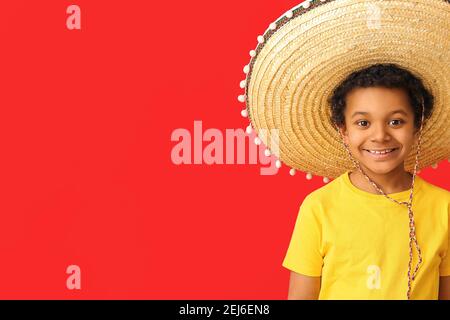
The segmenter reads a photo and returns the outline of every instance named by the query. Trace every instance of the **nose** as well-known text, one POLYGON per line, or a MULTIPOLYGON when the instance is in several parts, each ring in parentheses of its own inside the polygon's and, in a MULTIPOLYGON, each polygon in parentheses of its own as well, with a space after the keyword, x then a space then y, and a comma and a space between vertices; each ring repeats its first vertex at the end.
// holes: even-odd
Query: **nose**
POLYGON ((372 127, 371 138, 371 142, 385 142, 390 140, 391 138, 388 128, 383 124, 379 124, 377 125, 373 125, 372 127))

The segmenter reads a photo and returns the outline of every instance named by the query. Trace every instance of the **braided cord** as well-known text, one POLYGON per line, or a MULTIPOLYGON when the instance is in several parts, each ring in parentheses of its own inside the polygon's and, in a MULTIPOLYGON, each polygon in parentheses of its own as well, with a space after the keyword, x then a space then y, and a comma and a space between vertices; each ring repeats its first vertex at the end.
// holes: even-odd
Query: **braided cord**
POLYGON ((412 283, 415 279, 418 271, 423 261, 420 247, 417 240, 416 233, 414 215, 412 208, 414 186, 419 164, 419 159, 423 128, 425 117, 425 109, 423 99, 422 100, 422 114, 421 123, 417 145, 417 149, 410 191, 409 200, 401 202, 392 198, 383 191, 364 171, 358 161, 356 161, 351 152, 348 145, 345 142, 341 132, 338 128, 338 130, 350 159, 357 170, 361 172, 368 182, 373 186, 376 191, 391 201, 407 207, 409 216, 409 251, 408 276, 408 285, 407 298, 409 301, 411 297, 412 283), (418 254, 418 261, 415 267, 413 274, 411 275, 413 256, 413 249, 414 245, 418 254))

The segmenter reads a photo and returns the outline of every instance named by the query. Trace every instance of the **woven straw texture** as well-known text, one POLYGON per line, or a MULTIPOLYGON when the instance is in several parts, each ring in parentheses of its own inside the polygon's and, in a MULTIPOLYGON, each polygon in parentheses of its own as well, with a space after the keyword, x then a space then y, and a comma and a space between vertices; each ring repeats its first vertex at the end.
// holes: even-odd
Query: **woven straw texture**
MULTIPOLYGON (((450 1, 436 0, 395 1, 387 0, 372 1, 342 0, 317 1, 310 2, 309 8, 299 7, 294 9, 292 18, 282 17, 276 21, 277 27, 273 30, 269 29, 264 35, 264 42, 258 45, 255 56, 250 62, 245 91, 247 109, 252 126, 260 136, 265 145, 276 154, 283 163, 292 168, 317 175, 333 178, 354 167, 330 118, 328 99, 334 90, 351 72, 378 63, 394 63, 410 71, 422 80, 425 86, 435 97, 434 113, 424 127, 419 168, 426 167, 450 156, 450 1), (278 142, 261 133, 274 129, 278 130, 279 136, 278 142), (380 14, 377 21, 372 20, 375 6, 380 14)), ((415 147, 405 162, 405 168, 412 172, 415 153, 415 147)))

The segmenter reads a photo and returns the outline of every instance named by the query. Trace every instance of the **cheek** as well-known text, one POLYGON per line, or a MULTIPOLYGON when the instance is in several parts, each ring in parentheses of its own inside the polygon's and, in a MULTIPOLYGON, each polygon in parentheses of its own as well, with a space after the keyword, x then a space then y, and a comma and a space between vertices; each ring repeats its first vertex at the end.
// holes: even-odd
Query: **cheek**
POLYGON ((364 142, 367 139, 364 133, 362 132, 361 131, 356 133, 351 130, 348 131, 348 136, 346 137, 347 141, 346 141, 350 148, 353 149, 358 149, 364 142))
POLYGON ((392 133, 393 138, 403 145, 405 147, 411 147, 415 142, 414 130, 399 130, 398 131, 394 131, 393 135, 392 133))

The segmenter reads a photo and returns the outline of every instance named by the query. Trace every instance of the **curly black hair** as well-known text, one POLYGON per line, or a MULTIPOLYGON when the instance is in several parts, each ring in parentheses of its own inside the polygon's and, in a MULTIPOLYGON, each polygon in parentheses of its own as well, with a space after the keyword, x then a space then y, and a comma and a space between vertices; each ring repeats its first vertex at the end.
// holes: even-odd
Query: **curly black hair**
POLYGON ((399 88, 405 90, 409 97, 410 104, 414 112, 414 123, 416 128, 420 128, 422 115, 422 97, 424 102, 424 116, 425 120, 430 118, 433 110, 434 102, 434 97, 425 87, 420 79, 415 76, 409 71, 395 64, 376 64, 369 67, 354 72, 347 77, 334 91, 328 102, 331 108, 331 120, 337 127, 343 127, 345 123, 344 113, 346 105, 346 96, 352 90, 358 88, 378 87, 391 88, 399 88))

